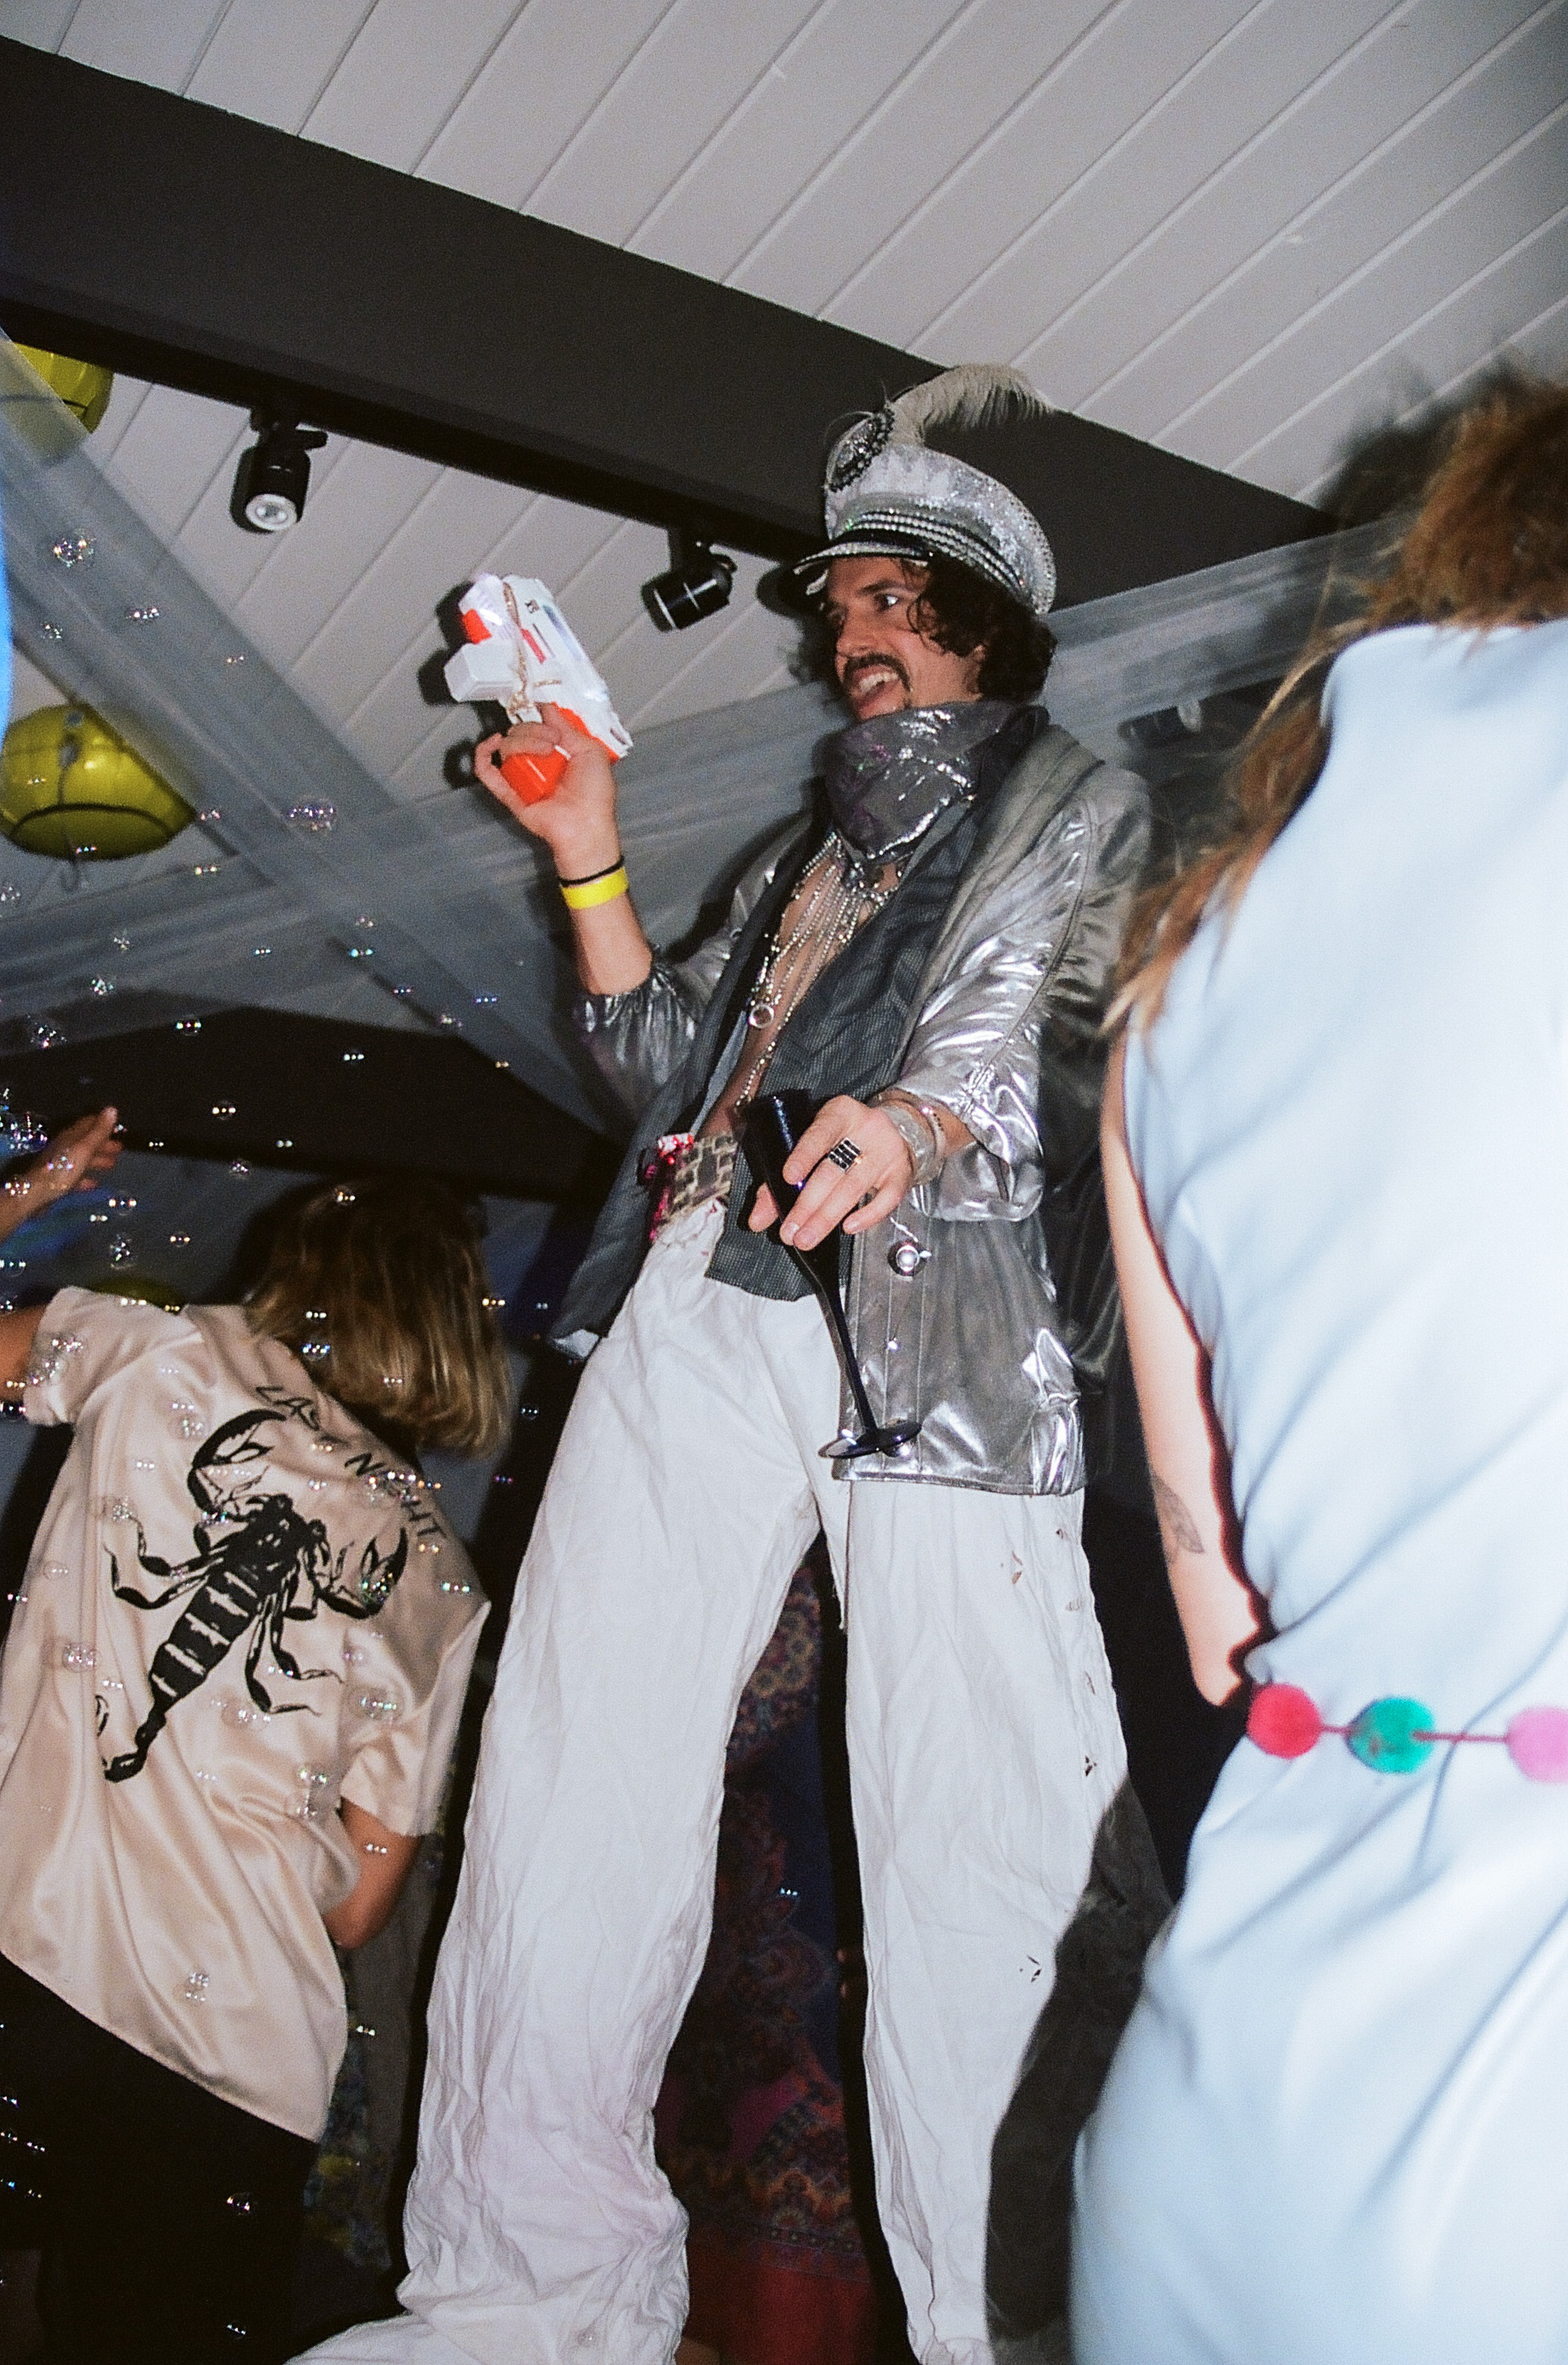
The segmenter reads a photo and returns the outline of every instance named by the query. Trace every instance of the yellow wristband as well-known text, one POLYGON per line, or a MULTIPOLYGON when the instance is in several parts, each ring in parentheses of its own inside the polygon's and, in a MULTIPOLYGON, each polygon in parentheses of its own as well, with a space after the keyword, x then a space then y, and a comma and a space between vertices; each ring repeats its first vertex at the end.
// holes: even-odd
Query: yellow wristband
POLYGON ((562 884, 561 891, 566 903, 571 909, 578 911, 593 908, 617 899, 629 892, 629 881, 624 865, 621 864, 605 876, 578 885, 562 884))

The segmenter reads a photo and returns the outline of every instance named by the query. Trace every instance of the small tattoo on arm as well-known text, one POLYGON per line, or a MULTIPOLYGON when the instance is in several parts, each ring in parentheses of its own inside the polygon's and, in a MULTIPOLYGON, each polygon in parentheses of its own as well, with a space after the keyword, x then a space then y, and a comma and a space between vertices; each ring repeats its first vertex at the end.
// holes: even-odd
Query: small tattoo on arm
POLYGON ((1205 1552, 1203 1541, 1190 1511, 1179 1495, 1157 1474, 1151 1473, 1151 1481, 1162 1541, 1168 1556, 1182 1551, 1199 1557, 1205 1552))

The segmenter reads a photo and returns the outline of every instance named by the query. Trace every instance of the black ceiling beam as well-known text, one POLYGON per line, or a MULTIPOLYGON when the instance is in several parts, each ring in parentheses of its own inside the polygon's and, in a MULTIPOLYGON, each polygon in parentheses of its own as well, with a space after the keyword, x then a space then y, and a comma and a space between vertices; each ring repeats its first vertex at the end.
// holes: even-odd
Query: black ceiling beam
MULTIPOLYGON (((229 402, 268 407, 367 441, 658 524, 679 524, 776 560, 799 555, 818 533, 822 444, 829 423, 915 383, 935 366, 893 347, 552 225, 28 46, 0 39, 0 319, 14 337, 229 402)), ((1317 512, 1084 420, 1059 414, 1032 430, 1022 492, 1036 505, 1058 546, 1064 605, 1308 536, 1326 522, 1317 512)))

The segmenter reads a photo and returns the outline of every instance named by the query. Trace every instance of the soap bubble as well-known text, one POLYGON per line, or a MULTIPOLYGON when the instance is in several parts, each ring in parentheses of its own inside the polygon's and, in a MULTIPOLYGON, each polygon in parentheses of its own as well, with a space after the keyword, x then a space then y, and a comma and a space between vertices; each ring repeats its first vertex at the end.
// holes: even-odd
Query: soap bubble
POLYGON ((358 1714, 378 1723, 388 1724, 397 1721, 402 1713, 402 1703, 397 1696, 366 1688, 351 1695, 350 1706, 358 1714))
POLYGON ((50 553, 60 565, 68 570, 79 566, 91 566, 96 555, 95 539, 87 532, 63 533, 50 544, 50 553))
POLYGON ((246 1178, 250 1175, 251 1170, 250 1165, 244 1160, 236 1160, 230 1165, 230 1171, 232 1176, 241 1179, 246 1178))
POLYGON ((249 2192, 237 2192, 227 2195, 225 2206, 237 2215, 251 2215, 254 2208, 253 2196, 249 2192))
POLYGON ((130 937, 123 932, 118 930, 111 937, 111 944, 114 949, 122 954, 130 950, 130 937))
POLYGON ((122 1267, 133 1261, 135 1254, 134 1245, 128 1236, 122 1233, 112 1236, 107 1245, 109 1262, 113 1267, 122 1267))
POLYGON ((19 902, 22 896, 22 891, 15 882, 7 880, 0 884, 0 904, 8 905, 19 902))
POLYGON ((156 605, 149 601, 133 605, 125 611, 126 621, 139 624, 144 624, 159 620, 161 611, 156 605))
POLYGON ((48 1021, 37 1020, 30 1023, 28 1037, 31 1048, 39 1050, 49 1050, 64 1043, 65 1037, 62 1031, 48 1021))
POLYGON ((181 1991, 184 2000, 193 2003, 198 2003, 207 2001, 211 1983, 210 1976, 207 1971, 199 1968, 193 1968, 187 1975, 181 1991))
POLYGON ((62 641, 64 637, 63 628, 54 622, 46 621, 40 624, 39 629, 42 638, 51 644, 57 644, 62 641))
POLYGON ((62 1669, 76 1672, 90 1672, 96 1664, 96 1653, 93 1646, 84 1642, 68 1640, 59 1645, 58 1664, 62 1669))
POLYGON ((353 1064, 363 1063, 365 1055, 361 1049, 345 1050, 342 1055, 342 1059, 345 1064, 353 1064))
POLYGON ((186 1246, 191 1244, 191 1235, 182 1232, 175 1232, 169 1235, 169 1244, 176 1246, 186 1246))
POLYGON ((24 1383, 28 1385, 50 1384, 58 1377, 65 1361, 70 1355, 83 1351, 84 1342, 79 1336, 70 1333, 52 1333, 35 1339, 35 1351, 24 1383))
POLYGON ((198 1017, 189 1017, 174 1022, 174 1031, 187 1033, 201 1031, 203 1021, 198 1017))
POLYGON ((111 995, 116 990, 115 981, 102 975, 95 975, 89 981, 89 991, 95 997, 103 998, 111 995))
POLYGON ((6 1093, 0 1091, 0 1158, 34 1155, 47 1146, 48 1133, 42 1119, 31 1112, 12 1109, 6 1093))
POLYGON ((311 800, 298 802, 288 807, 286 817, 290 823, 312 834, 328 834, 334 830, 337 823, 337 810, 330 801, 311 800))
POLYGON ((215 1118, 225 1121, 233 1117, 237 1113, 236 1105, 226 1102, 211 1104, 211 1114, 215 1118))

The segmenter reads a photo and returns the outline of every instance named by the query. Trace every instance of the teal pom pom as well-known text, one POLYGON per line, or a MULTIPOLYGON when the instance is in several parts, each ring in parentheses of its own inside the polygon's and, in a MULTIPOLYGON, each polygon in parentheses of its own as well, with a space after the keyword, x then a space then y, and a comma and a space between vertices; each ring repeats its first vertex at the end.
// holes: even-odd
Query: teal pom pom
POLYGON ((1375 1700, 1363 1709, 1346 1731, 1347 1745, 1361 1763, 1377 1771, 1406 1775, 1418 1769, 1432 1753, 1433 1740, 1416 1736, 1431 1733, 1435 1721, 1432 1711, 1422 1702, 1407 1698, 1391 1697, 1375 1700))

